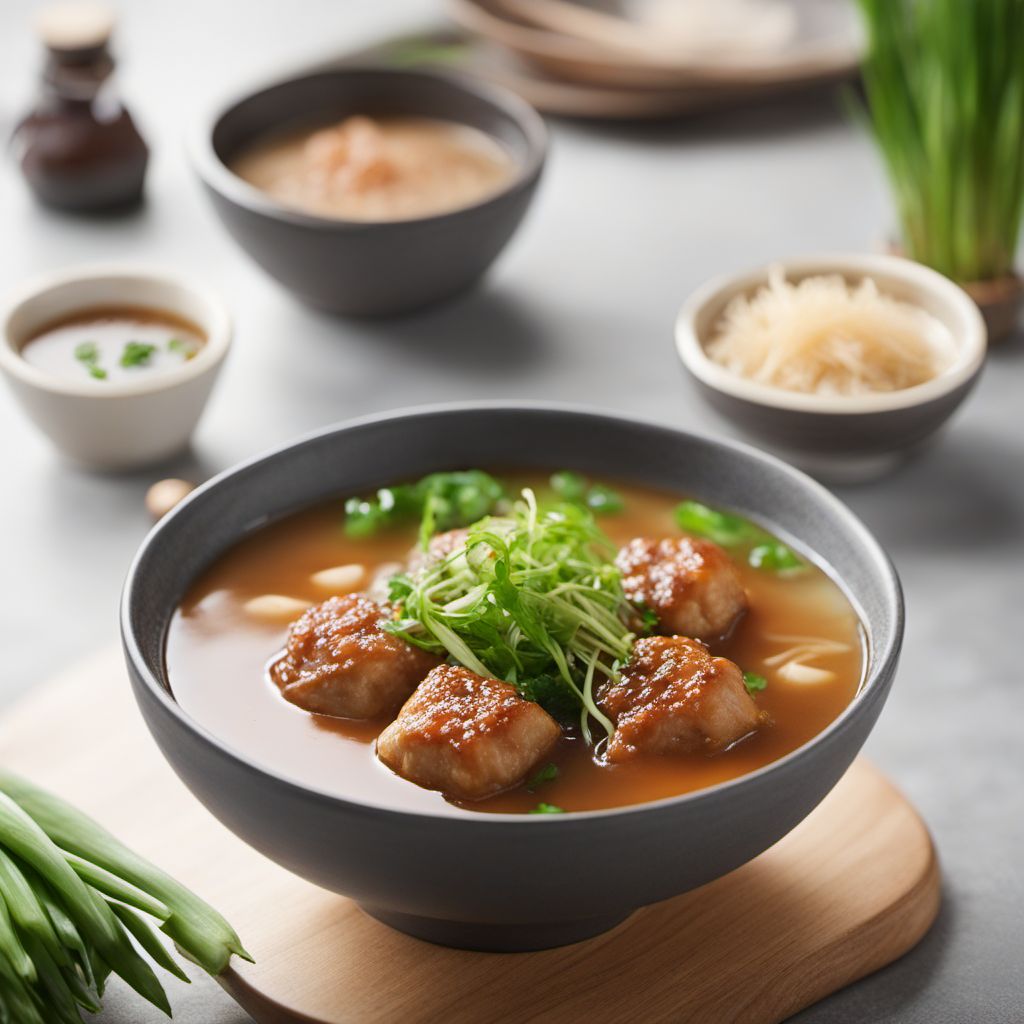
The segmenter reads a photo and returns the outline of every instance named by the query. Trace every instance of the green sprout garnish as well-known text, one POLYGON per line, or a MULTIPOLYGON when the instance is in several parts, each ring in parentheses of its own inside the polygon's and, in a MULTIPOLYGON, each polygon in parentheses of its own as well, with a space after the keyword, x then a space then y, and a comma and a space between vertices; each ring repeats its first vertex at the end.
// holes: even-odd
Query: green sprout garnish
POLYGON ((156 349, 156 345, 135 341, 127 341, 123 350, 119 362, 122 367, 131 367, 147 365, 156 349))
POLYGON ((596 525, 591 511, 569 502, 539 510, 534 493, 528 487, 505 515, 488 517, 470 526, 465 543, 447 557, 390 580, 390 596, 399 616, 384 626, 387 631, 429 651, 446 656, 482 676, 502 679, 561 719, 578 718, 584 741, 591 744, 591 719, 610 736, 614 727, 596 704, 594 693, 601 680, 617 678, 617 665, 628 660, 633 645, 635 612, 623 593, 620 574, 612 560, 616 548, 596 525))
POLYGON ((560 814, 565 813, 563 808, 546 802, 541 802, 527 813, 534 814, 560 814))
POLYGON ((806 569, 806 563, 795 551, 749 520, 715 509, 696 501, 688 500, 679 504, 675 510, 675 518, 678 526, 685 532, 712 540, 723 547, 745 553, 748 564, 757 569, 775 572, 790 572, 806 569))
POLYGON ((749 694, 753 694, 765 690, 768 684, 767 679, 762 675, 746 671, 743 675, 744 684, 749 694))

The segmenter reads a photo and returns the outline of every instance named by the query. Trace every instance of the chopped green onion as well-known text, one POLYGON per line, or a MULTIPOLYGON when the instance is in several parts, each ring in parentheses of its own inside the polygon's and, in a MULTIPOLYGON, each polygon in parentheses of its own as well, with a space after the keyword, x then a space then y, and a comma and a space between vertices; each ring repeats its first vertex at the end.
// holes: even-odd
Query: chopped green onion
POLYGON ((767 679, 762 675, 749 672, 744 672, 743 677, 744 684, 749 694, 765 690, 767 686, 767 679))
POLYGON ((548 763, 534 774, 527 784, 527 788, 531 793, 540 786, 548 782, 555 780, 559 775, 559 769, 557 765, 553 763, 548 763))
POLYGON ((84 341, 75 346, 74 355, 75 359, 84 363, 94 363, 98 361, 99 357, 99 351, 98 347, 94 341, 84 341))
POLYGON ((541 802, 527 813, 534 814, 560 814, 565 813, 563 808, 546 802, 541 802))
POLYGON ((559 500, 585 506, 597 514, 613 514, 623 511, 624 501, 617 492, 603 484, 592 484, 581 474, 571 471, 560 471, 551 475, 549 482, 556 496, 559 500))
POLYGON ((783 572, 805 568, 805 563, 789 547, 782 543, 774 540, 754 546, 748 554, 748 562, 752 567, 777 572, 783 572))
POLYGON ((551 475, 550 480, 551 487, 560 500, 578 503, 585 503, 588 486, 586 480, 581 474, 570 471, 560 471, 551 475))
POLYGON ((194 341, 176 337, 170 339, 167 343, 167 347, 168 351, 179 355, 186 361, 192 359, 199 351, 199 344, 194 341))
POLYGON ((107 371, 99 366, 100 353, 98 347, 94 341, 85 341, 78 344, 74 350, 74 356, 77 361, 81 362, 86 370, 94 379, 106 379, 107 371))
POLYGON ((688 533, 709 539, 725 548, 745 550, 748 564, 757 569, 775 572, 788 572, 806 568, 805 561, 789 547, 755 524, 741 517, 723 512, 696 501, 686 500, 676 506, 675 519, 680 528, 688 533))
POLYGON ((128 341, 123 350, 119 362, 122 367, 131 367, 148 365, 153 354, 157 349, 157 345, 135 341, 128 341))
POLYGON ((687 500, 680 503, 675 510, 675 518, 679 527, 686 532, 709 539, 724 547, 736 547, 757 537, 756 528, 748 521, 740 517, 725 513, 693 500, 687 500))
POLYGON ((345 530, 352 537, 370 536, 382 529, 421 519, 421 536, 428 540, 433 533, 468 525, 496 510, 505 498, 504 488, 495 478, 480 470, 432 473, 414 484, 380 488, 373 498, 350 498, 345 505, 345 530))

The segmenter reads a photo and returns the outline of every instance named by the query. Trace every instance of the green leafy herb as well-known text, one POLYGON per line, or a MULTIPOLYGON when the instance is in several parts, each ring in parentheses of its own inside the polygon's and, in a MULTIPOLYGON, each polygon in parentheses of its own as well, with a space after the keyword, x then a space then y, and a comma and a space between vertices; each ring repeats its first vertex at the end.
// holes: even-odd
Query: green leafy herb
POLYGON ((532 778, 528 781, 527 786, 528 791, 533 792, 540 786, 548 782, 554 781, 559 775, 559 769, 557 765, 553 763, 548 763, 536 772, 532 778))
POLYGON ((0 772, 0 1020, 29 1024, 80 1023, 79 1007, 99 1013, 106 979, 112 971, 153 1004, 169 1014, 170 1008, 165 991, 145 956, 182 980, 189 980, 154 933, 145 913, 178 945, 182 953, 214 975, 224 970, 232 954, 250 959, 230 925, 201 899, 128 849, 80 811, 16 776, 0 772))
POLYGON ((767 679, 762 675, 745 671, 743 674, 743 680, 748 693, 752 694, 756 692, 763 691, 767 686, 767 679))
POLYGON ((761 534, 747 519, 725 513, 693 500, 682 501, 676 508, 675 514, 676 521, 680 528, 687 532, 709 539, 725 547, 732 548, 758 539, 761 534))
POLYGON ((196 341, 173 337, 167 343, 167 347, 168 351, 179 355, 186 361, 192 359, 199 351, 199 345, 196 341))
POLYGON ((413 574, 400 574, 390 581, 390 595, 400 615, 383 628, 420 647, 451 658, 478 674, 507 680, 559 718, 574 708, 586 743, 591 742, 590 719, 596 720, 610 736, 614 727, 595 703, 594 692, 600 680, 617 677, 616 665, 627 660, 632 648, 634 611, 624 595, 619 571, 611 560, 616 548, 597 527, 588 509, 567 502, 540 511, 533 492, 527 488, 506 515, 488 517, 470 526, 464 545, 445 558, 428 564, 413 574))
POLYGON ((504 487, 495 478, 480 470, 432 473, 414 484, 381 488, 373 498, 351 498, 345 505, 345 529, 350 536, 359 537, 371 535, 383 529, 421 518, 421 538, 425 544, 433 533, 470 524, 495 511, 505 499, 504 487))
POLYGON ((1024 4, 1013 0, 859 0, 869 39, 862 71, 871 128, 888 172, 902 229, 902 243, 905 254, 960 282, 995 279, 1013 272, 1024 203, 1024 80, 1019 47, 1024 35, 1024 4))
POLYGON ((789 547, 778 541, 773 540, 766 543, 758 544, 748 552, 748 563, 755 568, 778 572, 785 572, 802 568, 805 564, 789 547))
POLYGON ((156 349, 157 345, 136 341, 128 341, 125 345, 119 360, 121 367, 131 367, 147 365, 156 349))
POLYGON ((687 500, 679 504, 675 510, 675 519, 680 528, 690 534, 707 538, 724 547, 745 553, 748 563, 754 568, 775 572, 791 572, 806 568, 806 562, 789 547, 755 524, 743 518, 714 509, 697 501, 687 500))
POLYGON ((75 359, 83 364, 90 376, 97 379, 106 379, 107 373, 99 364, 100 353, 98 347, 94 341, 84 341, 75 346, 74 353, 75 359))
POLYGON ((566 812, 561 807, 545 802, 540 802, 537 806, 529 811, 530 814, 561 814, 566 812))
POLYGON ((613 514, 623 511, 624 501, 617 492, 602 484, 592 484, 581 474, 570 471, 558 471, 549 478, 552 489, 559 500, 583 505, 598 514, 613 514))

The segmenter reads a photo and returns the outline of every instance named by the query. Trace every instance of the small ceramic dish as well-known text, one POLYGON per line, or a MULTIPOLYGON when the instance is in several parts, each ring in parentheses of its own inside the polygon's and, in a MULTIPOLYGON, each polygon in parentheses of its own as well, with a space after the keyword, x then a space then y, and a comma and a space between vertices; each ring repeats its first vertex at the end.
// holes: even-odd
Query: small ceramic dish
POLYGON ((839 481, 867 480, 893 468, 934 436, 970 392, 983 366, 987 346, 985 325, 974 301, 948 278, 913 261, 888 255, 830 254, 790 260, 781 260, 749 272, 715 279, 695 291, 683 305, 676 322, 676 343, 679 356, 705 399, 727 422, 759 446, 766 447, 817 476, 839 481), (771 267, 780 267, 791 283, 815 275, 840 275, 852 283, 871 277, 882 293, 920 307, 947 328, 955 347, 955 359, 941 374, 923 384, 897 391, 859 396, 829 396, 794 392, 744 379, 711 359, 705 350, 730 300, 739 295, 752 293, 766 284, 771 267))
POLYGON ((90 469, 124 470, 158 462, 185 448, 194 430, 231 342, 231 318, 221 301, 206 289, 174 273, 109 265, 101 265, 60 272, 30 282, 9 299, 0 316, 0 370, 29 418, 67 458, 90 469), (22 358, 21 348, 43 328, 80 312, 110 307, 134 307, 172 314, 198 326, 206 338, 196 355, 177 368, 133 380, 114 379, 100 384, 84 376, 79 382, 45 372, 22 358))
POLYGON ((541 117, 521 99, 504 89, 462 76, 432 71, 349 67, 307 74, 276 83, 219 108, 203 128, 193 147, 195 164, 224 225, 244 250, 271 276, 305 302, 333 313, 361 316, 397 315, 450 297, 472 285, 499 255, 521 222, 539 181, 548 144, 541 117), (229 168, 233 158, 254 140, 289 130, 338 122, 355 115, 436 119, 467 126, 494 138, 511 156, 515 168, 509 180, 488 197, 457 209, 405 220, 357 221, 316 215, 287 207, 242 179, 229 168))

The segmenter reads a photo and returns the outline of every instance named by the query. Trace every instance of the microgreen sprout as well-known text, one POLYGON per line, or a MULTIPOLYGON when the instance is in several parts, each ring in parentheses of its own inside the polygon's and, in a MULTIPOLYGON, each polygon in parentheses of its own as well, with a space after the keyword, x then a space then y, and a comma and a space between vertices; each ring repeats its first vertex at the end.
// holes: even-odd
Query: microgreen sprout
POLYGON ((390 580, 390 596, 399 616, 383 628, 411 643, 452 659, 480 675, 504 679, 560 719, 578 718, 584 741, 592 744, 591 721, 611 736, 614 727, 597 705, 596 692, 604 680, 617 678, 617 665, 628 660, 632 647, 636 614, 623 593, 620 574, 612 559, 615 547, 596 525, 590 510, 570 502, 539 508, 534 492, 527 487, 505 515, 487 517, 470 525, 465 542, 448 556, 390 580))

